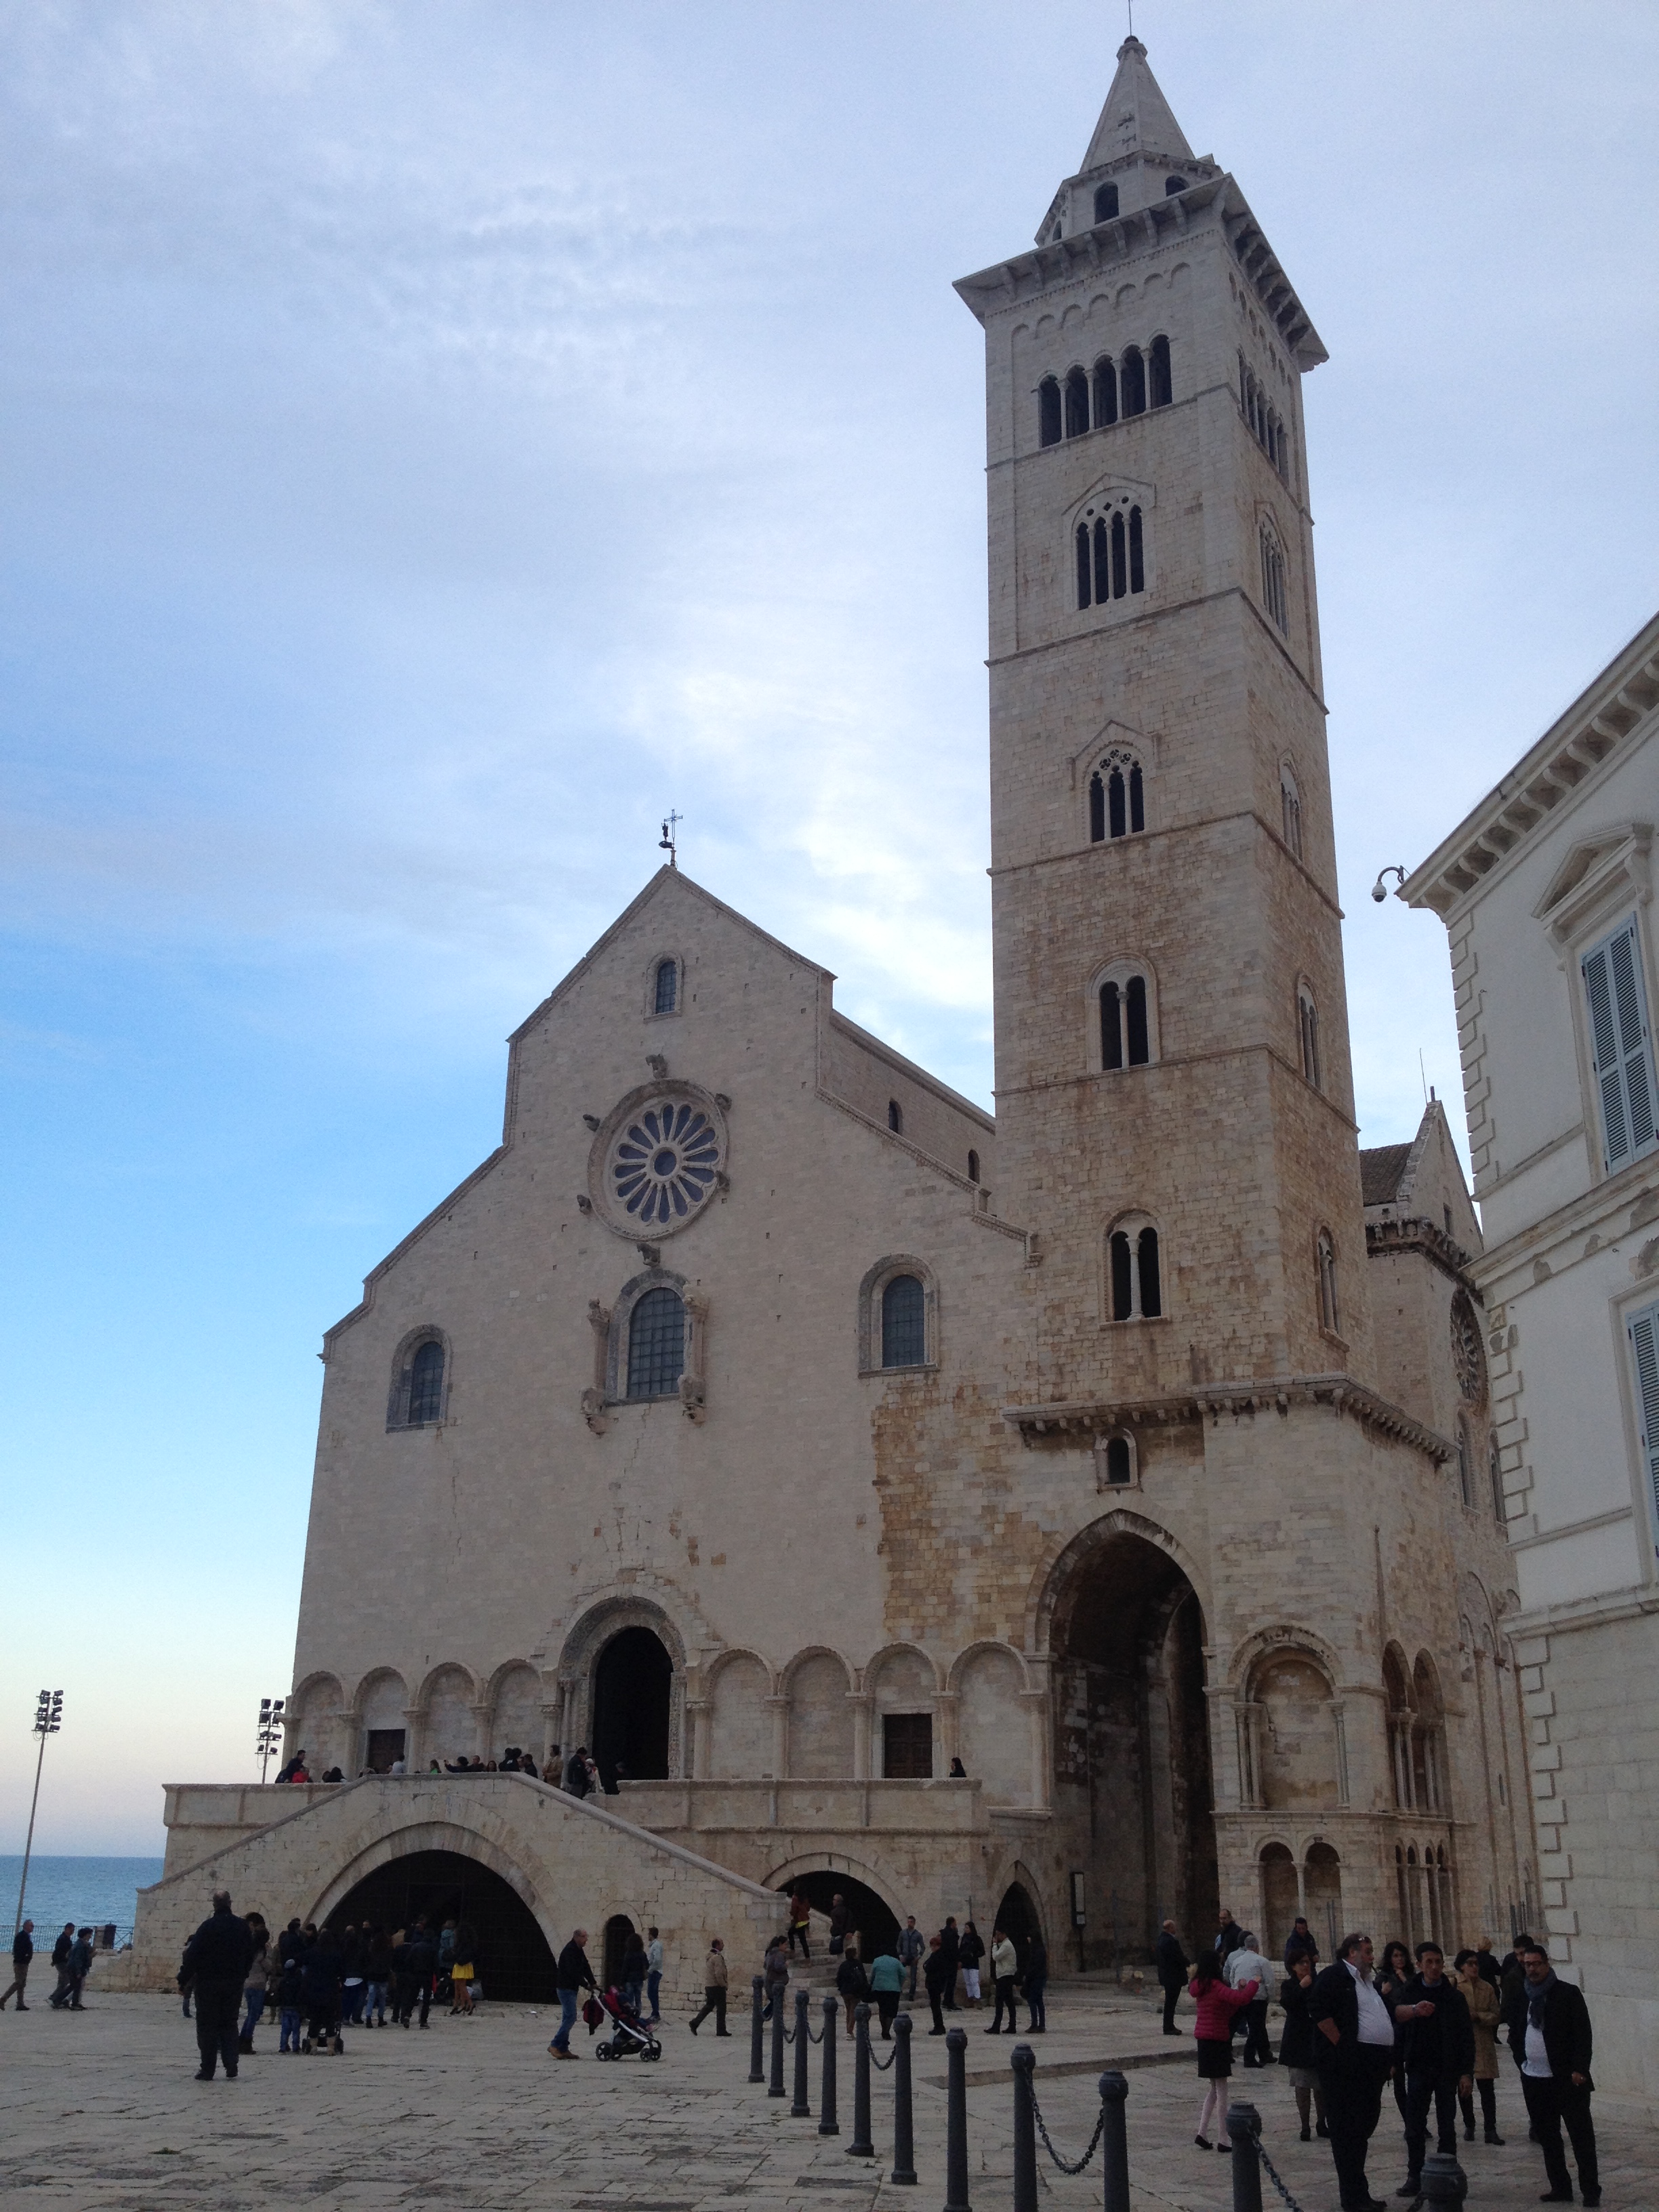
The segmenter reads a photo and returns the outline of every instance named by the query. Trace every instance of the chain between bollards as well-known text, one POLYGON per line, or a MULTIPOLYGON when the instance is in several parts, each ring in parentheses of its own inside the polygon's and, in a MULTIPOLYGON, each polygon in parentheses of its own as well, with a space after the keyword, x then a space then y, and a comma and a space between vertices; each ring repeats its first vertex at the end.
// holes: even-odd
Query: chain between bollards
POLYGON ((772 1996, 772 2030, 770 2056, 770 2075, 768 2092, 769 2097, 781 2098, 786 2094, 784 2080, 784 2047, 783 1990, 781 1985, 775 1989, 772 1996))
POLYGON ((853 2142, 848 2147, 848 2155, 869 2159, 875 2155, 871 2130, 871 2092, 868 2003, 860 2001, 854 2008, 854 2037, 855 2056, 853 2142))
POLYGON ((811 2117, 807 2083, 811 2039, 808 2013, 809 1994, 805 1985, 796 1989, 794 1996, 795 2024, 793 2039, 794 2044, 793 2096, 790 2117, 811 2117))
POLYGON ((894 2095, 894 2161, 890 2179, 895 2185, 913 2185, 918 2181, 915 2166, 911 2059, 912 2020, 908 2014, 899 2013, 893 2021, 895 2077, 894 2095))
POLYGON ((836 2136, 839 2134, 836 2105, 836 2035, 839 2000, 832 1992, 823 1998, 823 2025, 819 2039, 823 2048, 819 2124, 817 2131, 820 2136, 836 2136))
POLYGON ((757 1974, 752 1978, 751 2043, 749 2082, 758 2085, 765 2080, 764 2057, 763 2007, 764 1978, 757 1974))
POLYGON ((947 2075, 947 2173, 945 2212, 969 2212, 965 2067, 966 2032, 953 2027, 946 2035, 947 2075))

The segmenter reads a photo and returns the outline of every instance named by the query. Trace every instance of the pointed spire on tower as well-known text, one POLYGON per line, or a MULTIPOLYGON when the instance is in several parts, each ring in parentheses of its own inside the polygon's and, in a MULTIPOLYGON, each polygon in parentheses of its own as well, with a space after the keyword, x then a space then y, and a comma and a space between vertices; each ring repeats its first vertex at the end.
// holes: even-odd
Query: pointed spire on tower
POLYGON ((1079 173, 1086 173, 1124 155, 1144 152, 1190 163, 1196 159, 1147 63, 1147 49, 1133 33, 1117 51, 1118 68, 1079 173))

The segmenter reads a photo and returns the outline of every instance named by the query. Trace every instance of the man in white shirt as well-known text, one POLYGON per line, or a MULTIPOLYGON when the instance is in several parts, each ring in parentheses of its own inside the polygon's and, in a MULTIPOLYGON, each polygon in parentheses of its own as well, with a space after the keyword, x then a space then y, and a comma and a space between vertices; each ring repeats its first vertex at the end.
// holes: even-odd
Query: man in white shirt
POLYGON ((1243 2066, 1255 2069, 1272 2063, 1273 2057, 1266 2024, 1270 1993, 1276 1984, 1272 1962, 1258 1949, 1255 1934, 1245 1930, 1239 1948, 1229 1955, 1224 1966, 1228 1984, 1237 1990, 1253 1979, 1258 1985, 1258 1995, 1243 2008, 1243 2018, 1246 2038, 1243 2066))
POLYGON ((1355 1933, 1342 1938, 1334 1963, 1317 1975, 1308 1999, 1308 2014, 1320 2039, 1317 2051, 1327 2101, 1327 2118, 1343 2212, 1388 2212, 1384 2202, 1371 2196, 1365 2175, 1366 2150, 1380 2114, 1382 2091, 1394 2062, 1395 2031, 1386 2004, 1371 1984, 1375 1951, 1370 1936, 1355 1933))

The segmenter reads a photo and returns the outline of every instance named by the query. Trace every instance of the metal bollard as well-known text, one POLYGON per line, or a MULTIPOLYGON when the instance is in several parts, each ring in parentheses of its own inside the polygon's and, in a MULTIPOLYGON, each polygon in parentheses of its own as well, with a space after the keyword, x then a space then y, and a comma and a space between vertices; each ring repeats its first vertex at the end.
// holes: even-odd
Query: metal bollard
POLYGON ((835 2136, 839 2134, 836 2105, 836 2033, 839 1999, 832 1992, 823 1999, 822 2063, 819 2136, 835 2136))
POLYGON ((765 2078, 763 2054, 763 2021, 764 1977, 757 1974, 752 1978, 752 1997, 750 2063, 748 2079, 751 2084, 762 2083, 765 2078))
POLYGON ((809 1993, 804 1985, 797 1989, 794 1997, 793 2098, 791 2107, 791 2117, 811 2117, 808 2086, 810 2039, 808 2019, 809 1993))
POLYGON ((770 2075, 768 2093, 769 2097, 781 2098, 786 2094, 784 2080, 784 2012, 782 1987, 775 1989, 772 1999, 772 2031, 770 2053, 770 2075))
POLYGON ((1038 2212, 1036 2151, 1032 2089, 1035 2055, 1029 2044, 1017 2043, 1010 2055, 1014 2091, 1012 2149, 1013 2165, 1013 2212, 1038 2212))
POLYGON ((1123 2073, 1114 2069, 1102 2074, 1098 2086, 1103 2110, 1103 2127, 1102 2142, 1103 2192, 1103 2212, 1131 2212, 1127 2151, 1126 2104, 1128 2084, 1123 2073))
POLYGON ((896 2039, 894 2058, 894 2160, 890 2179, 896 2185, 914 2185, 918 2179, 915 2168, 911 2059, 912 2022, 909 2014, 902 2012, 896 2016, 892 2030, 896 2039))
POLYGON ((1422 2197, 1428 2204, 1460 2205, 1467 2195, 1467 2178, 1455 2155, 1436 2152, 1425 2157, 1420 2176, 1422 2197))
POLYGON ((1260 2113, 1252 2103, 1242 2102, 1230 2107, 1226 2124, 1232 2147, 1231 2171, 1233 2212, 1262 2212, 1261 2172, 1255 2148, 1261 2128, 1260 2113))
POLYGON ((853 2141, 848 2147, 848 2154, 865 2158, 875 2157, 871 2125, 871 2071, 868 2028, 869 2006, 861 2001, 854 2008, 854 2036, 855 2058, 853 2141))
POLYGON ((955 2027, 947 2033, 947 2179, 945 2212, 969 2212, 965 2069, 966 2032, 955 2027))

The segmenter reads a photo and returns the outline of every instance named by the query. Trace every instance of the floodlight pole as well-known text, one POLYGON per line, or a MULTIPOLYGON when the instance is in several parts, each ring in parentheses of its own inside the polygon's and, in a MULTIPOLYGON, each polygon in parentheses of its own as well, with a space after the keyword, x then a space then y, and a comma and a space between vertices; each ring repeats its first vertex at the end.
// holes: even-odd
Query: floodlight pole
POLYGON ((50 1693, 44 1690, 40 1692, 33 1729, 40 1738, 36 1775, 32 1801, 13 1936, 21 1929, 43 1765, 45 1745, 48 1735, 59 1730, 62 1706, 62 1692, 50 1693))

